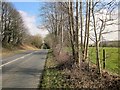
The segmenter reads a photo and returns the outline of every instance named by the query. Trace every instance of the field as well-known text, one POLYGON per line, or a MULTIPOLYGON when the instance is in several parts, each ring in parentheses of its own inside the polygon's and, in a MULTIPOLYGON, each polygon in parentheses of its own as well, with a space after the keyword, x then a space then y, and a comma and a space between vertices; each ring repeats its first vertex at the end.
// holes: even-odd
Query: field
MULTIPOLYGON (((120 71, 119 62, 118 64, 119 60, 120 51, 119 53, 120 48, 110 47, 100 47, 100 56, 101 68, 102 66, 103 55, 102 54, 104 48, 106 52, 106 70, 107 70, 113 73, 118 73, 119 69, 120 71)), ((89 50, 89 57, 91 62, 95 63, 96 61, 95 48, 96 47, 90 47, 89 50)))
MULTIPOLYGON (((119 48, 115 47, 100 47, 100 58, 101 68, 104 68, 101 66, 103 66, 102 62, 103 64, 102 60, 103 62, 103 49, 105 49, 106 53, 106 70, 110 71, 109 72, 118 74, 120 71, 120 60, 119 62, 120 58, 120 50, 119 52, 120 48, 119 46, 119 48)), ((89 47, 89 59, 91 62, 95 64, 96 62, 96 56, 95 47, 89 47)), ((71 53, 71 49, 69 48, 64 49, 67 51, 70 51, 71 53)))

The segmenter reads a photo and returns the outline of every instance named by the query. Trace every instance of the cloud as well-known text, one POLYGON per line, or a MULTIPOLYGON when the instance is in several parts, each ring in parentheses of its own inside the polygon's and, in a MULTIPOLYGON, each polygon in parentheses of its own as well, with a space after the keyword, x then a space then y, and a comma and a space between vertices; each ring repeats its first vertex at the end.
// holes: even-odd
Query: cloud
MULTIPOLYGON (((102 36, 105 38, 105 39, 111 41, 120 39, 118 37, 118 10, 114 10, 116 11, 110 16, 111 15, 107 15, 107 19, 111 19, 110 18, 113 20, 106 22, 106 24, 111 24, 111 25, 106 26, 105 31, 104 29, 103 33, 109 31, 107 32, 111 32, 112 33, 107 33, 102 36), (112 24, 112 23, 113 23, 114 24, 112 24)), ((104 16, 105 13, 104 11, 104 14, 102 15, 100 15, 104 17, 102 18, 105 18, 105 14, 104 16)), ((99 17, 100 17, 100 16, 99 16, 99 17)))
POLYGON ((19 12, 21 15, 23 19, 25 25, 28 29, 31 35, 34 35, 39 34, 43 37, 47 36, 45 35, 48 34, 48 31, 44 29, 41 29, 37 28, 36 21, 37 18, 34 16, 28 14, 27 12, 19 10, 19 12))
MULTIPOLYGON (((43 37, 47 36, 45 35, 49 33, 48 32, 45 28, 40 27, 42 28, 38 28, 36 24, 36 21, 37 17, 30 15, 26 12, 24 11, 19 11, 24 21, 24 22, 30 33, 30 34, 34 35, 39 34, 43 37)), ((113 33, 108 33, 103 35, 103 36, 106 41, 116 40, 120 39, 118 37, 118 32, 111 32, 113 33)), ((109 25, 111 26, 107 26, 105 30, 106 31, 104 32, 109 31, 107 32, 112 31, 116 30, 114 31, 118 30, 118 25, 109 25)), ((102 18, 103 19, 105 17, 104 14, 97 14, 96 18, 102 18)), ((91 31, 91 35, 95 35, 94 34, 94 33, 95 32, 91 31)), ((114 14, 112 17, 116 17, 114 14)), ((115 21, 118 22, 118 19, 115 21)), ((90 42, 92 43, 91 39, 90 42)), ((95 38, 93 36, 91 37, 95 38)), ((116 15, 118 15, 117 13, 116 15)))
MULTIPOLYGON (((68 0, 7 0, 7 2, 68 2, 68 0)), ((110 2, 110 0, 102 0, 105 2, 110 2)), ((116 2, 119 2, 119 0, 116 0, 116 2)), ((94 1, 98 1, 100 0, 96 0, 94 1)), ((71 0, 71 1, 72 1, 73 0, 71 0)))
MULTIPOLYGON (((119 38, 118 33, 119 33, 118 29, 119 31, 118 24, 118 9, 116 9, 111 15, 107 14, 109 15, 105 14, 107 13, 107 10, 105 9, 103 9, 99 12, 95 13, 95 17, 96 21, 97 25, 96 23, 97 33, 99 33, 100 31, 100 27, 102 23, 101 23, 100 19, 102 19, 104 22, 105 20, 106 19, 111 21, 106 22, 105 30, 103 31, 101 32, 105 34, 102 34, 103 40, 101 37, 101 41, 105 40, 106 41, 110 41, 119 40, 118 36, 119 38)), ((92 30, 90 33, 91 37, 94 38, 95 38, 94 35, 94 31, 92 30)), ((92 27, 91 25, 90 29, 93 29, 93 24, 92 17, 91 18, 91 22, 92 21, 91 23, 92 27)), ((92 42, 91 40, 90 42, 92 42)))

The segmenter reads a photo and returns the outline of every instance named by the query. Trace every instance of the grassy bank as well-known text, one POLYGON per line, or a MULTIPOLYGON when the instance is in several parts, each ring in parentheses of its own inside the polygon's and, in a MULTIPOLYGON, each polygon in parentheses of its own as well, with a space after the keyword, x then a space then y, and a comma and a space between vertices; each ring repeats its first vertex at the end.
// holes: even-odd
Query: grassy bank
POLYGON ((38 48, 35 48, 37 47, 30 45, 25 45, 27 44, 19 46, 18 47, 6 48, 1 48, 0 51, 0 56, 5 57, 13 55, 19 53, 23 52, 27 50, 38 50, 38 48))
POLYGON ((0 53, 0 54, 3 58, 6 57, 19 53, 26 51, 24 50, 16 49, 12 50, 8 49, 2 49, 0 53))
POLYGON ((45 66, 43 75, 42 82, 40 88, 60 88, 64 87, 63 84, 64 86, 63 81, 64 83, 63 77, 63 73, 65 73, 61 70, 59 70, 55 67, 57 67, 57 62, 55 61, 53 56, 51 52, 49 51, 47 60, 45 66))
MULTIPOLYGON (((110 47, 100 47, 100 56, 101 68, 103 65, 102 66, 103 54, 103 49, 105 49, 106 53, 106 69, 111 72, 116 73, 118 73, 119 68, 120 69, 119 65, 118 61, 119 63, 118 59, 119 61, 119 57, 120 53, 119 50, 120 48, 110 47)), ((90 47, 89 50, 89 55, 91 62, 96 63, 96 58, 95 47, 90 47)))

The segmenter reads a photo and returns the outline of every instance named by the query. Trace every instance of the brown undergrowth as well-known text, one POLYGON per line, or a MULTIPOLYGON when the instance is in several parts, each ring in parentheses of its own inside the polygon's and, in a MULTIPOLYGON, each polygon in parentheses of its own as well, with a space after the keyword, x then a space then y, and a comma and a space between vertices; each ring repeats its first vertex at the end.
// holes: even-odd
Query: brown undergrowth
POLYGON ((120 90, 120 78, 119 76, 111 75, 107 72, 105 70, 105 72, 103 71, 101 75, 97 74, 96 69, 96 67, 89 67, 89 70, 83 69, 81 69, 78 65, 74 64, 71 69, 67 68, 63 69, 65 73, 65 78, 64 78, 66 82, 67 84, 68 82, 69 87, 72 88, 87 88, 91 89, 96 88, 97 90, 101 89, 108 90, 120 90))

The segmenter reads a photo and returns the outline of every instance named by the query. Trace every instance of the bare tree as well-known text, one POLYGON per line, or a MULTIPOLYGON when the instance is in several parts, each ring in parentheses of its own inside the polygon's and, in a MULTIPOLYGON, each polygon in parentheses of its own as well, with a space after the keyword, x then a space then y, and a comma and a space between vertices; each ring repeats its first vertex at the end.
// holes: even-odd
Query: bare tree
POLYGON ((7 48, 7 45, 14 45, 12 46, 22 44, 23 38, 24 40, 24 35, 27 31, 25 25, 24 27, 24 23, 20 14, 14 7, 10 2, 2 2, 1 5, 2 3, 2 8, 1 21, 2 25, 1 26, 1 34, 2 38, 1 40, 4 47, 6 46, 7 48))
POLYGON ((102 35, 102 34, 105 30, 105 27, 108 25, 106 23, 110 21, 114 22, 113 18, 112 21, 109 17, 108 19, 108 15, 111 15, 111 12, 115 9, 116 5, 117 5, 115 1, 114 0, 107 3, 101 2, 100 1, 96 2, 93 1, 92 4, 92 11, 93 23, 93 27, 95 36, 95 40, 96 52, 96 63, 99 75, 101 70, 99 69, 101 69, 100 66, 100 58, 99 47, 102 35), (96 14, 97 12, 100 16, 101 14, 100 15, 101 11, 102 10, 106 10, 106 13, 102 13, 103 17, 103 18, 98 17, 100 18, 96 18, 96 14), (98 7, 100 4, 100 9, 99 7, 97 11, 95 11, 95 9, 96 5, 98 7))

